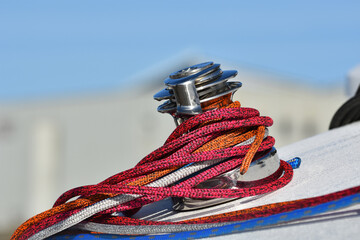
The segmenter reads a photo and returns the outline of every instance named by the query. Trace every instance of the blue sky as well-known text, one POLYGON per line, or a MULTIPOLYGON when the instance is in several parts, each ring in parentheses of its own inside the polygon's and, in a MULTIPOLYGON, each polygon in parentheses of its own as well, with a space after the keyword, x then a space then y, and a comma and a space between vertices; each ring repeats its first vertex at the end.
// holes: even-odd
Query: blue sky
POLYGON ((343 81, 348 71, 360 62, 360 1, 354 1, 210 1, 123 1, 114 0, 98 1, 84 0, 34 1, 0 1, 0 101, 5 100, 103 90, 126 87, 127 80, 138 73, 184 52, 194 52, 207 56, 256 67, 294 76, 314 85, 326 86, 343 81))

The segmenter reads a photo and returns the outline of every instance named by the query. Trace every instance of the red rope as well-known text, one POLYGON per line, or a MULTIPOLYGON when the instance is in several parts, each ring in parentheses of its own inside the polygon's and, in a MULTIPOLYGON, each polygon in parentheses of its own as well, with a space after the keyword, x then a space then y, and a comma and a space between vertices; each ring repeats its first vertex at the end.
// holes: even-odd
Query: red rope
MULTIPOLYGON (((115 175, 96 185, 92 185, 75 188, 62 194, 54 204, 54 208, 66 205, 69 200, 75 197, 82 199, 89 199, 97 195, 113 196, 121 194, 137 194, 143 196, 97 214, 93 219, 108 219, 108 213, 139 208, 143 205, 169 197, 214 198, 233 198, 253 196, 277 190, 290 182, 293 174, 291 166, 282 160, 279 170, 271 177, 252 183, 252 187, 246 187, 235 189, 199 189, 193 188, 202 182, 238 167, 242 167, 242 173, 247 170, 251 161, 255 156, 264 154, 274 146, 274 139, 270 136, 263 138, 264 128, 272 125, 272 118, 259 116, 259 112, 253 108, 238 108, 227 108, 210 111, 195 116, 187 120, 174 130, 163 146, 148 155, 133 168, 115 175), (208 161, 215 159, 228 159, 173 186, 163 187, 133 186, 129 183, 142 179, 153 181, 149 176, 163 170, 172 170, 190 163, 208 161), (236 146, 236 141, 228 147, 219 149, 207 149, 197 152, 196 150, 215 139, 233 132, 237 129, 242 132, 248 132, 253 131, 256 135, 254 143, 242 146, 236 146)), ((29 220, 14 233, 12 239, 26 239, 36 233, 52 225, 60 222, 72 215, 82 210, 84 206, 76 205, 68 209, 62 208, 61 210, 42 215, 29 220)), ((117 218, 117 223, 123 223, 130 221, 126 218, 117 218)), ((144 221, 133 220, 132 223, 144 224, 144 221)))

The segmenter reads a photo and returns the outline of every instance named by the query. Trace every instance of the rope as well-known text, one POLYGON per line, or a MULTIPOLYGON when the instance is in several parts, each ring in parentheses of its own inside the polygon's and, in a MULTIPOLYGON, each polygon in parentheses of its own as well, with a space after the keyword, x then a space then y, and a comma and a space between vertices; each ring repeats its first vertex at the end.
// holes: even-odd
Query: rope
MULTIPOLYGON (((272 118, 260 116, 257 110, 249 108, 242 108, 238 102, 233 103, 224 101, 230 97, 225 98, 216 100, 203 106, 204 110, 218 108, 189 118, 176 128, 166 141, 164 145, 145 157, 133 168, 117 174, 95 185, 84 186, 72 189, 61 195, 55 203, 53 208, 37 215, 22 224, 14 233, 11 239, 43 239, 74 226, 81 229, 105 232, 109 231, 121 234, 143 234, 160 233, 166 231, 176 232, 180 231, 199 230, 214 227, 227 226, 231 223, 270 215, 301 208, 322 201, 293 202, 274 204, 240 211, 177 222, 165 222, 147 221, 121 216, 115 217, 110 214, 117 212, 134 213, 144 205, 170 197, 182 197, 208 199, 215 198, 234 198, 254 196, 274 191, 288 184, 292 180, 293 171, 291 165, 295 164, 281 161, 279 169, 270 176, 260 180, 246 183, 238 182, 238 189, 197 189, 196 186, 205 181, 239 167, 240 174, 245 174, 253 160, 262 156, 271 150, 274 144, 274 139, 268 135, 267 127, 272 125, 272 118)), ((323 199, 332 199, 327 196, 323 199)))
MULTIPOLYGON (((189 231, 159 235, 137 236, 130 236, 105 234, 88 234, 84 233, 75 235, 70 233, 57 236, 49 239, 65 240, 70 238, 75 240, 82 239, 94 240, 97 239, 124 239, 145 240, 154 239, 158 240, 163 239, 190 239, 212 237, 237 233, 245 231, 257 230, 263 228, 296 220, 304 219, 330 211, 334 211, 360 203, 360 196, 359 189, 357 189, 357 193, 342 197, 338 199, 327 202, 310 207, 306 207, 287 212, 271 215, 264 217, 253 218, 247 221, 235 222, 222 226, 209 228, 202 230, 189 231)), ((139 226, 133 227, 129 228, 133 230, 139 229, 139 226)), ((80 225, 79 228, 81 228, 85 225, 80 225)), ((141 226, 141 228, 145 228, 147 226, 141 226)), ((355 189, 347 189, 351 191, 355 189)), ((109 227, 114 228, 114 225, 109 227)), ((111 233, 115 234, 119 233, 111 233)))
POLYGON ((140 220, 138 225, 133 221, 127 221, 116 217, 112 217, 95 219, 91 222, 85 222, 78 225, 73 229, 100 232, 104 232, 112 234, 149 234, 175 232, 192 231, 218 227, 238 223, 244 223, 244 221, 257 218, 272 216, 276 214, 287 213, 291 213, 300 209, 309 208, 315 209, 314 208, 322 204, 328 204, 329 210, 334 211, 335 206, 330 204, 336 203, 341 199, 347 197, 353 201, 347 204, 354 204, 359 201, 355 199, 359 194, 360 187, 353 188, 322 196, 298 200, 266 205, 259 207, 255 207, 243 210, 214 215, 210 218, 206 217, 177 222, 161 222, 144 220, 140 220))

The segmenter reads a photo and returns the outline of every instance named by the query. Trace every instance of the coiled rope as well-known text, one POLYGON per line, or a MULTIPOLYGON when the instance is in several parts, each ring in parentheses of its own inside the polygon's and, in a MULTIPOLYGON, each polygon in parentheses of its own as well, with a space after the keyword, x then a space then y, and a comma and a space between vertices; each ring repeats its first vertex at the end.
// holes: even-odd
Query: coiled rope
MULTIPOLYGON (((194 188, 199 184, 209 179, 236 168, 240 168, 241 174, 245 174, 252 160, 265 155, 274 145, 274 138, 267 135, 266 127, 272 126, 272 118, 260 116, 257 110, 249 108, 242 108, 237 101, 222 108, 210 111, 191 117, 174 130, 163 146, 148 155, 133 168, 115 175, 96 185, 91 185, 75 188, 62 194, 55 203, 53 208, 37 215, 22 224, 14 233, 11 239, 43 239, 74 226, 84 230, 106 232, 114 232, 118 234, 129 234, 129 229, 133 229, 132 234, 150 234, 170 231, 174 232, 196 230, 226 225, 233 222, 246 220, 300 208, 320 202, 292 202, 269 205, 256 208, 178 222, 164 222, 148 221, 121 216, 111 216, 112 213, 123 211, 135 211, 145 205, 169 197, 183 197, 209 199, 214 198, 232 198, 247 197, 266 193, 277 190, 290 182, 293 174, 292 168, 289 163, 282 161, 278 170, 270 176, 263 179, 246 183, 237 182, 241 188, 231 189, 200 189, 194 188), (70 201, 74 196, 79 198, 70 201)), ((222 101, 206 106, 211 108, 222 101)))

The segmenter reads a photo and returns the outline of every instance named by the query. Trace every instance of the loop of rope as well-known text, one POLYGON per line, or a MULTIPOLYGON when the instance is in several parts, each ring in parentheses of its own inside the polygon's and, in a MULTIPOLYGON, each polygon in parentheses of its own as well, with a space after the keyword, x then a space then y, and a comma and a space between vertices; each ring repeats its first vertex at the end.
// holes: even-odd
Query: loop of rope
MULTIPOLYGON (((253 196, 277 190, 290 182, 293 174, 291 166, 282 160, 279 170, 272 176, 248 185, 241 185, 236 189, 196 189, 198 184, 235 168, 240 168, 241 174, 245 174, 252 160, 268 152, 274 146, 274 138, 265 135, 265 128, 272 125, 272 118, 260 116, 257 110, 249 108, 241 108, 237 101, 224 108, 208 111, 187 120, 174 130, 163 146, 146 156, 133 168, 112 176, 98 184, 75 188, 62 194, 55 203, 53 208, 28 220, 16 230, 11 239, 35 239, 47 237, 76 224, 86 219, 90 221, 110 218, 109 214, 114 212, 137 209, 146 204, 169 197, 185 197, 206 199, 215 198, 233 198, 253 196), (79 198, 70 202, 73 197, 79 198), (240 143, 249 143, 244 145, 240 143)), ((117 223, 125 224, 130 221, 128 218, 118 217, 117 223)), ((141 221, 130 220, 141 225, 141 221)))

